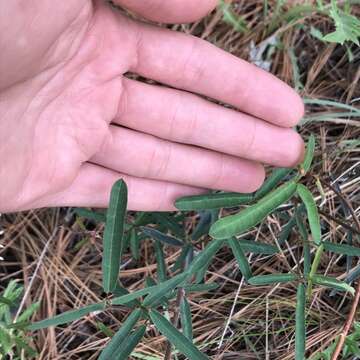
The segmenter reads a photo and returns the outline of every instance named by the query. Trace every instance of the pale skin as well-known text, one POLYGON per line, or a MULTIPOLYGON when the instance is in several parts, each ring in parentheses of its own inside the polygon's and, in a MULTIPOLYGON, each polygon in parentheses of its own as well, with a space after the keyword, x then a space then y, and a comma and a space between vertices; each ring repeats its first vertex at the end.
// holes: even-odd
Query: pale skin
MULTIPOLYGON (((240 192, 253 192, 264 181, 264 164, 285 167, 298 165, 303 156, 304 146, 301 138, 292 128, 304 114, 303 103, 292 89, 272 75, 197 38, 132 20, 102 1, 78 0, 57 1, 45 0, 16 0, 0 2, 0 212, 9 212, 42 207, 63 206, 107 207, 112 183, 122 177, 129 187, 129 210, 171 211, 176 197, 200 193, 207 189, 217 189, 240 192), (123 76, 128 71, 156 81, 164 86, 146 84, 123 76), (232 110, 204 99, 202 95, 233 106, 232 110)), ((216 6, 216 0, 119 0, 115 2, 150 20, 172 23, 191 22, 204 16, 216 6)))

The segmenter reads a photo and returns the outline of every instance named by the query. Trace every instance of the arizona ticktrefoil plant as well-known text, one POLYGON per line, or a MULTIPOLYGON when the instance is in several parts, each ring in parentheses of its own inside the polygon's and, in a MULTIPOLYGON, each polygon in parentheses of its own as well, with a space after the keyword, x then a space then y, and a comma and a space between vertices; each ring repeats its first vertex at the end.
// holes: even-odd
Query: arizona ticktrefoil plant
POLYGON ((105 221, 102 268, 103 282, 103 290, 107 294, 103 301, 59 314, 51 318, 36 322, 28 326, 28 330, 34 331, 51 326, 58 326, 71 322, 91 313, 109 310, 123 305, 129 309, 129 315, 115 334, 102 323, 102 332, 112 337, 108 344, 101 353, 99 359, 127 359, 139 343, 150 326, 156 328, 168 341, 168 350, 174 347, 176 351, 193 360, 209 359, 195 344, 190 304, 187 298, 192 292, 203 292, 215 290, 219 284, 204 282, 206 272, 213 258, 225 246, 231 249, 243 278, 249 285, 256 286, 292 282, 297 285, 295 320, 295 360, 305 359, 306 339, 306 308, 314 286, 320 286, 354 294, 354 290, 352 286, 333 277, 324 276, 318 272, 321 256, 325 250, 352 256, 360 256, 360 249, 350 245, 334 244, 323 240, 319 215, 316 203, 311 192, 302 182, 310 171, 315 149, 315 137, 310 135, 304 160, 299 169, 275 169, 259 190, 252 194, 221 192, 179 198, 175 204, 180 211, 199 211, 199 221, 191 235, 187 235, 182 224, 184 217, 182 213, 172 216, 166 213, 138 213, 130 224, 126 222, 127 187, 123 180, 118 180, 112 187, 109 208, 105 214, 82 209, 75 210, 78 215, 98 221, 105 221), (276 254, 294 227, 298 227, 302 240, 299 245, 303 251, 303 264, 296 272, 267 274, 254 276, 246 254, 250 253, 271 255, 276 254), (119 281, 119 276, 122 254, 129 249, 135 262, 141 258, 140 246, 144 238, 152 238, 157 266, 157 279, 147 278, 143 288, 130 293, 119 281), (275 211, 281 211, 283 205, 294 207, 294 217, 282 228, 277 246, 251 240, 237 239, 238 236, 250 230, 275 211), (179 254, 173 265, 169 268, 165 260, 164 247, 171 247, 179 249, 179 254), (235 214, 219 218, 219 208, 245 207, 235 214), (212 239, 201 251, 197 251, 197 245, 202 236, 209 234, 212 239), (180 316, 174 323, 168 317, 169 311, 175 307, 180 316), (315 255, 311 257, 311 248, 315 249, 315 255), (312 235, 308 237, 308 227, 312 235), (306 214, 308 225, 305 221, 306 214))

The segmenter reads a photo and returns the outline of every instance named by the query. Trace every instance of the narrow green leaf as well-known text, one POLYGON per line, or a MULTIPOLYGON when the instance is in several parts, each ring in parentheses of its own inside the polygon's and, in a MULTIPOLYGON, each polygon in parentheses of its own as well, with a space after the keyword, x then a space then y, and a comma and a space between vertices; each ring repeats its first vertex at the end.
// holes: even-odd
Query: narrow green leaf
MULTIPOLYGON (((121 254, 124 254, 130 248, 131 230, 130 228, 130 231, 125 232, 123 237, 121 249, 121 254)), ((140 239, 140 236, 139 237, 140 239)))
POLYGON ((0 304, 4 304, 10 307, 11 306, 13 306, 13 302, 5 297, 1 296, 0 297, 0 304))
POLYGON ((190 268, 189 267, 193 261, 194 257, 194 247, 191 243, 190 249, 189 247, 189 250, 186 255, 184 269, 190 268))
MULTIPOLYGON (((39 358, 39 354, 26 343, 22 338, 18 337, 14 337, 13 339, 18 349, 21 349, 25 351, 25 357, 27 354, 29 358, 39 358)), ((1 344, 1 340, 0 338, 0 342, 1 344)))
POLYGON ((154 246, 155 244, 155 254, 157 265, 157 272, 158 282, 162 282, 166 281, 167 277, 167 272, 165 258, 162 245, 160 241, 156 240, 154 246))
POLYGON ((220 209, 211 209, 209 210, 211 215, 210 225, 211 225, 217 221, 219 219, 220 209))
POLYGON ((186 298, 187 297, 183 297, 180 303, 180 316, 182 329, 184 336, 190 340, 191 341, 193 341, 192 319, 190 306, 186 298))
POLYGON ((306 279, 309 275, 311 270, 311 254, 310 247, 308 242, 304 242, 303 245, 303 260, 304 258, 303 265, 303 271, 306 279))
POLYGON ((220 209, 212 209, 208 210, 204 210, 199 213, 200 218, 193 232, 192 231, 191 239, 195 241, 196 241, 205 235, 208 235, 209 231, 210 228, 213 223, 218 220, 220 211, 220 209))
POLYGON ((175 235, 180 238, 182 238, 185 236, 184 229, 178 223, 174 218, 174 217, 169 214, 165 213, 159 213, 161 212, 157 213, 153 213, 154 218, 156 219, 158 223, 162 225, 167 229, 168 229, 175 235))
POLYGON ((311 264, 311 255, 309 243, 308 238, 308 233, 301 214, 302 212, 300 207, 298 207, 295 212, 295 217, 297 225, 303 241, 302 240, 303 246, 303 270, 305 277, 309 277, 308 276, 310 272, 311 264))
MULTIPOLYGON (((155 308, 160 305, 165 306, 169 303, 169 299, 170 299, 176 295, 174 292, 171 292, 171 296, 163 296, 153 303, 150 305, 155 308)), ((155 280, 152 277, 148 276, 147 276, 145 280, 146 286, 156 286, 157 284, 155 280)))
POLYGON ((350 283, 351 283, 359 278, 360 278, 360 265, 357 266, 351 270, 351 271, 347 276, 345 279, 345 282, 350 283))
POLYGON ((202 210, 209 209, 215 209, 232 207, 250 203, 253 199, 253 194, 245 194, 229 192, 222 193, 215 193, 182 197, 176 200, 175 204, 176 208, 182 211, 202 210))
POLYGON ((296 218, 294 217, 292 217, 288 222, 286 225, 284 225, 279 235, 279 239, 278 240, 279 245, 283 245, 288 239, 292 230, 296 224, 296 218))
POLYGON ((191 244, 186 244, 182 249, 180 254, 177 258, 174 264, 171 269, 172 272, 174 272, 178 270, 183 268, 187 255, 190 250, 192 246, 191 244))
POLYGON ((301 169, 302 175, 304 175, 309 171, 313 160, 315 147, 315 138, 313 134, 311 134, 308 140, 308 141, 304 158, 304 160, 300 167, 301 169))
POLYGON ((243 251, 239 242, 236 238, 233 237, 228 240, 228 242, 237 261, 240 270, 245 279, 247 280, 252 277, 252 272, 249 265, 248 261, 243 251))
POLYGON ((152 321, 158 330, 174 345, 177 350, 188 358, 192 360, 204 360, 209 359, 206 355, 202 354, 193 344, 189 339, 188 339, 180 332, 163 316, 155 310, 150 310, 149 314, 152 321))
POLYGON ((297 280, 297 276, 295 274, 287 273, 288 274, 278 273, 280 274, 276 274, 262 275, 254 276, 248 280, 249 284, 254 285, 267 285, 275 283, 282 283, 289 282, 297 280))
MULTIPOLYGON (((305 105, 317 105, 322 107, 323 108, 332 107, 330 108, 344 109, 357 114, 358 115, 360 115, 360 109, 354 106, 336 101, 317 99, 316 99, 307 98, 303 99, 305 105)), ((337 115, 339 111, 331 109, 331 112, 337 115)))
MULTIPOLYGON (((155 286, 151 286, 140 290, 138 290, 129 294, 120 296, 115 298, 111 300, 111 305, 122 305, 127 304, 134 300, 146 295, 152 295, 155 299, 157 294, 164 291, 164 288, 170 288, 170 290, 174 288, 185 279, 187 275, 185 274, 180 274, 160 284, 155 286)), ((167 292, 165 289, 165 293, 167 292)))
POLYGON ((156 281, 152 278, 153 277, 147 276, 145 279, 146 286, 149 287, 155 286, 157 285, 156 281))
POLYGON ((98 321, 97 320, 96 325, 97 329, 103 333, 106 337, 110 337, 110 338, 114 336, 114 332, 110 329, 104 324, 98 321))
POLYGON ((18 321, 14 323, 7 324, 5 325, 7 329, 19 329, 24 330, 29 327, 30 322, 26 320, 24 321, 18 321))
POLYGON ((2 353, 7 354, 9 354, 13 346, 12 338, 10 336, 9 332, 4 329, 1 326, 0 328, 0 337, 1 351, 0 355, 2 355, 2 353))
POLYGON ((207 268, 216 254, 224 244, 225 240, 213 240, 206 246, 204 250, 203 250, 196 256, 186 272, 190 275, 195 274, 202 270, 203 268, 207 268))
POLYGON ((177 247, 181 247, 184 245, 183 241, 169 235, 167 235, 155 229, 148 227, 141 227, 141 231, 142 230, 144 234, 167 245, 169 245, 177 247))
POLYGON ((121 327, 112 338, 108 345, 104 348, 99 357, 98 360, 105 360, 114 359, 122 349, 125 344, 125 341, 128 342, 128 337, 130 333, 138 321, 141 317, 143 313, 143 309, 136 309, 131 313, 121 327))
MULTIPOLYGON (((348 255, 346 257, 346 272, 349 273, 351 271, 352 267, 352 263, 353 257, 348 255)), ((348 233, 347 231, 346 241, 349 246, 352 246, 353 244, 353 234, 350 230, 348 233)))
POLYGON ((125 343, 121 344, 120 348, 118 348, 117 353, 113 358, 109 358, 107 359, 121 360, 125 360, 129 359, 130 356, 135 348, 139 343, 143 337, 147 328, 144 324, 137 329, 133 332, 131 334, 125 343))
POLYGON ((148 296, 144 299, 143 304, 144 307, 151 307, 157 300, 166 295, 171 291, 174 289, 183 282, 184 282, 188 275, 187 273, 182 273, 156 286, 154 286, 148 296))
POLYGON ((349 292, 353 295, 355 294, 355 289, 347 283, 340 281, 335 278, 326 276, 318 275, 313 275, 312 278, 312 282, 315 284, 324 286, 332 288, 340 291, 349 292))
POLYGON ((305 358, 306 331, 305 324, 305 305, 306 301, 305 294, 305 289, 303 284, 299 284, 297 290, 296 316, 295 342, 295 360, 304 360, 305 358))
MULTIPOLYGON (((169 305, 168 304, 169 299, 170 299, 175 296, 176 296, 175 292, 171 291, 173 292, 170 292, 170 295, 168 294, 165 296, 158 298, 153 304, 152 302, 152 307, 156 308, 156 307, 160 305, 165 306, 169 305)), ((156 281, 152 278, 150 277, 146 277, 145 281, 147 286, 155 286, 157 285, 156 281)))
POLYGON ((137 211, 136 216, 134 223, 134 226, 144 226, 152 222, 153 220, 153 213, 145 212, 138 212, 137 211))
POLYGON ((207 235, 209 231, 211 225, 212 217, 212 211, 216 211, 218 212, 220 210, 204 210, 206 211, 201 211, 199 214, 199 220, 191 236, 192 240, 196 241, 196 240, 200 239, 203 235, 207 235))
POLYGON ((274 169, 272 173, 269 177, 260 188, 260 189, 256 191, 254 198, 255 201, 263 197, 279 185, 281 181, 293 171, 293 169, 287 168, 276 168, 278 169, 274 169))
POLYGON ((115 287, 117 283, 119 273, 121 258, 121 254, 123 238, 125 217, 126 217, 127 197, 127 187, 125 181, 121 180, 116 181, 111 190, 109 208, 107 212, 103 243, 103 257, 102 261, 103 283, 104 292, 108 293, 111 292, 115 287))
MULTIPOLYGON (((116 286, 113 291, 113 294, 115 298, 118 298, 125 295, 129 295, 131 293, 126 289, 118 282, 116 286)), ((137 299, 133 299, 135 300, 129 302, 125 304, 124 305, 130 308, 134 308, 140 306, 141 304, 137 299)))
POLYGON ((244 33, 248 31, 246 21, 235 12, 234 11, 231 3, 226 2, 223 0, 221 0, 219 4, 221 11, 222 9, 223 15, 223 21, 231 25, 236 31, 244 33))
POLYGON ((194 279, 195 284, 199 284, 206 280, 205 278, 206 276, 207 270, 208 272, 208 268, 210 265, 211 261, 207 261, 209 262, 200 270, 195 274, 195 281, 194 279))
POLYGON ((196 292, 206 292, 217 289, 220 286, 216 283, 207 283, 205 284, 198 284, 184 285, 183 287, 186 292, 186 294, 196 292))
POLYGON ((74 212, 79 216, 88 219, 98 222, 105 222, 106 220, 106 213, 102 213, 86 209, 87 208, 75 208, 74 212))
POLYGON ((156 288, 156 286, 154 286, 152 287, 144 288, 128 294, 113 298, 111 301, 111 304, 114 305, 123 305, 131 303, 132 301, 148 294, 156 288))
POLYGON ((90 305, 77 309, 68 311, 50 318, 36 322, 28 326, 28 330, 33 331, 45 328, 52 326, 56 326, 68 323, 79 319, 92 312, 99 311, 103 311, 106 305, 103 301, 103 303, 99 303, 90 305))
POLYGON ((33 303, 23 311, 19 317, 18 317, 17 321, 21 322, 24 321, 28 321, 33 314, 38 310, 40 306, 40 302, 36 302, 34 303, 33 303))
POLYGON ((302 184, 298 184, 297 188, 297 192, 304 204, 306 208, 310 227, 311 233, 315 244, 320 245, 321 241, 321 234, 320 219, 317 208, 316 204, 310 191, 302 184))
POLYGON ((309 274, 307 288, 307 294, 308 298, 310 298, 312 291, 312 278, 316 273, 321 261, 321 257, 324 250, 324 247, 322 243, 317 249, 315 254, 314 259, 311 265, 310 273, 309 274))
POLYGON ((220 239, 225 239, 242 233, 261 222, 262 220, 276 208, 290 199, 296 190, 296 181, 291 181, 284 184, 261 199, 255 204, 238 213, 238 214, 229 216, 222 218, 213 224, 210 230, 210 234, 213 238, 220 239))
POLYGON ((135 260, 139 260, 140 256, 140 239, 135 229, 133 228, 132 227, 130 234, 130 247, 133 259, 135 260))
POLYGON ((296 212, 295 210, 295 215, 296 223, 300 233, 303 240, 303 242, 308 242, 308 233, 305 225, 303 221, 302 217, 297 210, 296 212))
POLYGON ((276 246, 259 242, 251 240, 239 239, 241 240, 237 240, 239 243, 241 247, 244 252, 248 252, 256 254, 271 255, 275 254, 279 252, 278 248, 276 246))
POLYGON ((345 244, 337 244, 326 241, 323 242, 324 248, 325 250, 344 255, 355 256, 360 256, 360 248, 358 247, 352 246, 345 244))

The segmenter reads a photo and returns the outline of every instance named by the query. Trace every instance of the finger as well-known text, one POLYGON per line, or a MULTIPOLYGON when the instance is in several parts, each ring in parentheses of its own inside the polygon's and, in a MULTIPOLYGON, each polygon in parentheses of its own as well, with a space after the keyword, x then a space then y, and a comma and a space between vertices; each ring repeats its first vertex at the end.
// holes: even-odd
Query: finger
POLYGON ((199 194, 205 191, 204 190, 177 184, 138 178, 112 171, 93 164, 85 163, 81 168, 78 176, 69 188, 62 192, 42 200, 36 207, 53 206, 65 206, 96 207, 103 208, 108 206, 111 188, 115 181, 121 178, 126 182, 128 189, 128 209, 139 211, 170 211, 175 210, 174 203, 177 198, 181 196, 199 194))
POLYGON ((115 0, 114 2, 119 5, 123 6, 136 13, 150 20, 168 23, 177 23, 192 22, 201 18, 215 8, 218 0, 199 0, 195 1, 191 0, 140 0, 142 1, 134 0, 115 0))
POLYGON ((137 177, 154 179, 184 184, 197 187, 243 192, 252 192, 260 186, 264 179, 264 168, 259 164, 238 158, 191 146, 171 142, 121 127, 110 126, 111 135, 103 145, 101 151, 94 156, 90 161, 102 166, 137 177))
POLYGON ((187 92, 155 86, 127 79, 123 82, 125 95, 119 107, 119 115, 114 121, 122 125, 172 141, 195 145, 221 152, 280 167, 292 167, 301 161, 304 149, 303 140, 294 130, 277 126, 245 114, 215 104, 187 92))
POLYGON ((288 127, 294 126, 304 114, 304 108, 301 99, 290 87, 269 73, 218 48, 205 41, 195 37, 145 24, 139 24, 139 36, 137 58, 132 67, 131 71, 174 87, 205 95, 212 98, 232 105, 245 112, 278 125, 288 127))

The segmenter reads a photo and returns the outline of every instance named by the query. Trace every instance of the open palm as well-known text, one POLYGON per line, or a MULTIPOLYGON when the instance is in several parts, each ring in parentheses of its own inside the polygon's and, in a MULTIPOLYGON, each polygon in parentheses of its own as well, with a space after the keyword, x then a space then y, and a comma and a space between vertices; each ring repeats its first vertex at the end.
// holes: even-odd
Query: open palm
MULTIPOLYGON (((303 149, 302 139, 290 128, 301 118, 303 111, 302 101, 289 87, 271 75, 197 38, 131 20, 105 2, 85 0, 69 0, 64 2, 17 0, 0 4, 0 191, 0 211, 6 212, 46 206, 106 206, 112 184, 122 176, 129 186, 129 208, 139 210, 172 210, 175 197, 200 192, 207 188, 246 192, 254 191, 262 182, 264 177, 263 163, 279 166, 292 166, 301 160, 303 149), (124 77, 129 71, 169 86, 150 85, 124 77), (231 105, 239 111, 217 105, 194 94, 203 95, 231 105)), ((167 22, 191 21, 202 16, 216 4, 214 0, 189 1, 133 0, 120 0, 115 2, 152 20, 167 22)))

